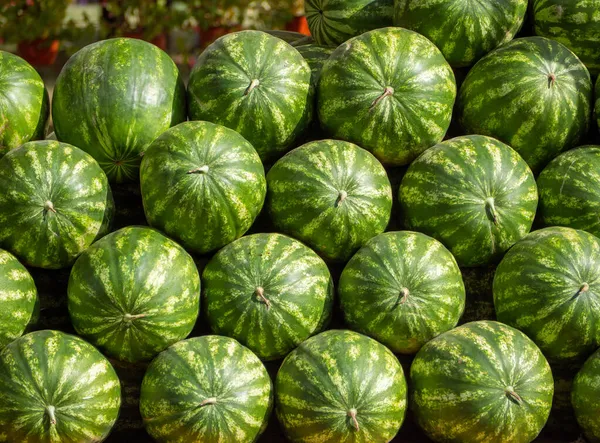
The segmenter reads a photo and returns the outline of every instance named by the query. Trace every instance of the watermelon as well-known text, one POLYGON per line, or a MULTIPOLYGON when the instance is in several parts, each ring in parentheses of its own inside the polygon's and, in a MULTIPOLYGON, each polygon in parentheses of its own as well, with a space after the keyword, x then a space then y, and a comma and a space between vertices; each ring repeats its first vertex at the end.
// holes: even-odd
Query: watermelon
POLYGON ((337 46, 349 39, 371 30, 393 25, 393 0, 305 0, 305 13, 311 35, 318 44, 337 46))
POLYGON ((536 184, 532 172, 520 156, 508 146, 490 137, 475 135, 458 137, 441 143, 428 150, 411 164, 399 187, 399 198, 403 219, 407 228, 425 233, 439 240, 452 252, 460 266, 483 266, 499 260, 506 250, 530 231, 535 215, 538 200, 536 184))
POLYGON ((442 140, 449 126, 456 93, 456 85, 453 72, 440 51, 426 38, 412 31, 400 28, 385 28, 369 32, 354 38, 337 48, 323 66, 318 87, 318 116, 325 130, 334 138, 350 141, 370 151, 385 165, 407 165, 422 152, 442 140))
POLYGON ((276 410, 279 421, 290 442, 388 442, 396 435, 404 420, 407 403, 406 382, 401 365, 389 349, 369 337, 348 330, 329 330, 307 340, 286 357, 277 375, 276 382, 276 410))
POLYGON ((597 236, 600 235, 600 222, 598 215, 600 208, 600 146, 584 146, 564 153, 552 160, 540 174, 537 181, 540 199, 538 213, 541 223, 546 226, 565 226, 587 231, 597 236))
POLYGON ((498 320, 522 330, 538 345, 550 361, 558 363, 574 362, 583 359, 600 346, 600 239, 586 232, 564 227, 550 227, 533 232, 518 243, 508 252, 497 268, 493 286, 494 302, 498 320))
POLYGON ((591 116, 592 87, 589 72, 573 53, 560 43, 541 37, 528 37, 513 40, 482 58, 470 71, 460 89, 457 105, 458 120, 466 133, 487 135, 498 139, 514 148, 532 168, 533 172, 538 173, 548 162, 562 151, 576 146, 588 130, 591 116))
POLYGON ((550 366, 536 345, 518 330, 494 321, 477 321, 458 327, 439 336, 423 346, 414 360, 410 369, 412 406, 417 422, 430 438, 439 442, 495 442, 528 443, 535 439, 547 421, 551 408, 554 386, 550 366))
POLYGON ((12 443, 97 442, 104 441, 117 419, 121 400, 121 392, 119 380, 109 361, 91 345, 77 337, 56 331, 45 330, 28 334, 15 340, 0 353, 0 442, 12 443))
POLYGON ((143 379, 140 397, 140 410, 147 432, 158 442, 254 442, 266 427, 273 403, 272 382, 264 366, 255 354, 232 338, 210 335, 181 341, 171 346, 152 361, 143 379))
POLYGON ((395 25, 416 31, 429 39, 439 48, 452 67, 463 67, 470 66, 495 48, 511 40, 519 30, 523 24, 528 4, 527 0, 500 0, 477 2, 466 0, 395 0, 395 25))
POLYGON ((169 127, 186 120, 185 88, 177 67, 170 57, 156 46, 138 39, 118 38, 96 42, 85 47, 71 57, 59 74, 53 94, 52 115, 54 127, 58 140, 73 144, 92 155, 104 170, 111 182, 137 182, 139 178, 139 165, 143 154, 150 143, 169 127))
POLYGON ((163 231, 189 250, 202 254, 221 247, 242 236, 250 227, 262 208, 266 193, 266 183, 263 166, 257 153, 250 143, 233 130, 207 122, 194 121, 182 123, 166 131, 151 144, 142 161, 140 173, 141 190, 145 214, 150 225, 163 231))
POLYGON ((36 313, 37 293, 36 287, 33 279, 27 270, 13 255, 6 251, 0 249, 0 350, 10 343, 14 339, 21 336, 34 318, 36 313))
POLYGON ((545 37, 555 40, 563 44, 573 51, 592 73, 597 74, 600 70, 600 49, 597 44, 600 39, 600 17, 598 13, 600 9, 600 0, 532 0, 532 10, 536 34, 545 37))
POLYGON ((438 241, 421 233, 404 231, 383 233, 368 241, 350 260, 341 274, 338 291, 345 321, 351 328, 368 335, 390 348, 395 353, 411 354, 416 352, 427 342, 436 336, 456 326, 463 312, 465 304, 465 290, 460 271, 452 254, 438 241))
POLYGON ((194 326, 199 310, 200 280, 194 261, 180 246, 153 229, 144 227, 126 227, 108 235, 94 244, 79 257, 72 269, 68 284, 68 308, 72 323, 77 333, 116 359, 131 362, 150 359, 172 344, 188 336, 194 326))
POLYGON ((319 332, 330 318, 333 301, 333 283, 327 266, 318 255, 302 243, 284 235, 260 233, 244 237, 228 245, 218 252, 206 266, 202 274, 203 290, 203 302, 208 322, 214 333, 233 337, 251 350, 261 359, 270 360, 282 358, 312 335, 319 332))
POLYGON ((383 232, 390 218, 392 202, 392 193, 390 183, 383 166, 368 152, 351 143, 334 140, 323 140, 308 143, 290 152, 274 164, 267 175, 267 206, 270 216, 278 230, 306 243, 327 260, 336 261, 346 261, 370 238, 383 232))
POLYGON ((582 368, 577 374, 573 383, 572 394, 572 402, 577 420, 585 435, 590 443, 595 443, 600 442, 600 348, 586 362, 582 368))
POLYGON ((56 269, 70 266, 81 253, 97 239, 108 232, 114 209, 113 199, 106 175, 92 157, 76 147, 55 141, 36 141, 27 143, 5 155, 0 161, 0 246, 14 254, 27 266, 56 269))
POLYGON ((309 65, 295 49, 280 39, 260 31, 242 31, 223 36, 213 43, 200 55, 190 75, 187 94, 190 120, 204 120, 223 125, 237 131, 254 146, 263 161, 272 161, 290 148, 292 144, 305 128, 310 117, 313 99, 310 86, 311 72, 309 65))
POLYGON ((44 139, 49 113, 49 104, 48 93, 41 77, 31 65, 21 58, 10 53, 0 50, 0 158, 9 151, 31 140, 44 139))

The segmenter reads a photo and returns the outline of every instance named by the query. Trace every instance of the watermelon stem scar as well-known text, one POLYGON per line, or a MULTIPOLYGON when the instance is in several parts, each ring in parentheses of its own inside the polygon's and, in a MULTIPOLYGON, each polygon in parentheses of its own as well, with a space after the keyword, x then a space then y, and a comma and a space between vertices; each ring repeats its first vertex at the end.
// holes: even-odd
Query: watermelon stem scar
POLYGON ((386 86, 388 87, 385 87, 384 92, 377 98, 373 101, 369 109, 369 111, 373 110, 383 99, 394 94, 394 88, 390 86, 386 86))
POLYGON ((400 303, 402 304, 406 303, 407 300, 410 292, 409 292, 408 288, 404 287, 403 287, 400 292, 400 294, 402 297, 400 303))
POLYGON ((202 173, 206 173, 209 171, 209 167, 208 165, 204 165, 202 166, 188 171, 187 174, 202 173))
POLYGON ((207 398, 200 403, 200 407, 203 407, 207 405, 211 405, 216 404, 217 400, 215 397, 211 397, 207 398))
POLYGON ((55 407, 51 405, 48 405, 46 408, 46 412, 48 415, 50 422, 51 425, 56 425, 57 423, 56 417, 55 414, 55 407))
POLYGON ((253 79, 247 89, 245 90, 244 95, 247 95, 260 84, 259 80, 257 79, 253 79))
POLYGON ((146 317, 148 315, 146 314, 138 314, 134 315, 126 313, 126 314, 123 315, 123 320, 126 321, 130 321, 146 317))
POLYGON ((493 225, 498 225, 498 219, 497 212, 495 206, 494 198, 493 197, 489 197, 486 201, 485 208, 486 208, 486 212, 491 221, 495 224, 493 225))
POLYGON ((556 80, 556 76, 554 73, 550 73, 548 76, 548 88, 552 87, 555 84, 556 80))
POLYGON ((505 393, 508 398, 515 403, 520 405, 522 402, 522 398, 514 391, 513 387, 510 386, 505 389, 505 393))
POLYGON ((44 210, 46 211, 50 211, 54 213, 58 213, 57 212, 54 207, 52 202, 50 201, 46 201, 44 205, 44 210))
POLYGON ((589 289, 589 284, 586 282, 584 282, 576 293, 574 297, 576 297, 582 293, 587 292, 589 289))
POLYGON ((255 293, 266 305, 268 310, 269 308, 270 310, 271 305, 270 301, 264 296, 264 288, 263 288, 259 286, 259 287, 256 288, 255 293))
POLYGON ((347 412, 347 414, 352 420, 354 426, 357 431, 360 431, 359 424, 356 417, 357 415, 357 411, 354 407, 347 412))
POLYGON ((337 198, 335 206, 337 207, 346 199, 348 195, 346 191, 345 190, 341 190, 340 192, 339 190, 338 198, 337 198))

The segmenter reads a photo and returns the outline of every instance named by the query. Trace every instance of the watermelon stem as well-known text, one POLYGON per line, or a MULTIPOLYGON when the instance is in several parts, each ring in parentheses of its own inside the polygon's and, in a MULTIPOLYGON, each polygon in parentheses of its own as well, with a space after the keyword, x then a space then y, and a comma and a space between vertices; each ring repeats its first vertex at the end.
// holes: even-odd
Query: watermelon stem
POLYGON ((339 191, 338 197, 336 201, 336 207, 340 205, 347 197, 348 196, 347 191, 343 190, 339 191))
POLYGON ((347 414, 352 420, 354 426, 357 431, 361 430, 360 429, 359 424, 356 417, 357 415, 357 410, 354 408, 353 408, 349 410, 347 414))
POLYGON ((383 93, 373 101, 369 109, 369 111, 371 111, 385 98, 394 94, 394 88, 390 86, 385 87, 385 88, 383 93))
POLYGON ((245 91, 244 94, 245 96, 249 94, 252 90, 256 88, 260 83, 258 79, 253 79, 248 87, 245 91))
POLYGON ((403 287, 400 292, 400 294, 402 297, 400 303, 402 304, 406 303, 407 300, 410 293, 408 289, 409 288, 403 287))
POLYGON ((214 397, 209 397, 211 398, 207 398, 200 403, 200 407, 202 407, 208 405, 212 405, 217 403, 217 399, 214 397))
POLYGON ((550 73, 548 76, 548 88, 552 87, 555 84, 556 80, 556 76, 554 73, 550 73))
POLYGON ((52 202, 50 201, 46 201, 44 205, 44 206, 45 211, 50 211, 54 213, 58 213, 57 212, 54 207, 52 202))
POLYGON ((271 305, 270 301, 264 296, 264 288, 263 288, 260 286, 256 288, 255 293, 266 305, 268 310, 269 308, 270 310, 271 305))
POLYGON ((589 289, 589 284, 586 282, 584 282, 579 289, 575 295, 576 296, 577 296, 582 293, 587 292, 589 289))
POLYGON ((509 387, 506 388, 505 393, 508 398, 518 404, 522 404, 522 398, 515 392, 513 388, 509 386, 509 387))
POLYGON ((56 417, 55 414, 55 407, 51 405, 48 405, 46 408, 46 412, 48 415, 50 422, 52 425, 56 425, 57 423, 56 417))
POLYGON ((202 173, 206 173, 209 171, 209 167, 208 165, 204 165, 202 166, 188 171, 187 174, 202 173))
POLYGON ((490 219, 494 224, 494 225, 498 225, 498 217, 497 212, 495 206, 494 198, 493 197, 489 197, 486 201, 485 207, 486 209, 486 213, 490 219))
POLYGON ((141 314, 131 315, 133 314, 126 313, 125 315, 124 313, 123 319, 126 321, 130 321, 146 317, 148 315, 146 314, 141 314))

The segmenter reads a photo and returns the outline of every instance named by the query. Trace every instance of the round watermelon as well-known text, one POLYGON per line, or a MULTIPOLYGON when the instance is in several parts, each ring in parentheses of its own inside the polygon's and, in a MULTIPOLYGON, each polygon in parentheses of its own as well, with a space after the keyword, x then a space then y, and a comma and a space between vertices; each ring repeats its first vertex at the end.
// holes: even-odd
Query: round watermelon
POLYGON ((592 73, 597 74, 600 70, 600 48, 598 44, 600 37, 600 17, 598 13, 600 6, 600 0, 533 0, 532 5, 532 10, 536 34, 555 40, 563 44, 576 54, 592 73))
POLYGON ((221 247, 242 236, 250 227, 262 208, 266 193, 266 182, 263 166, 257 153, 250 143, 233 130, 207 122, 194 121, 183 123, 166 131, 152 143, 144 156, 140 171, 141 191, 145 214, 150 225, 163 231, 189 250, 202 254, 221 247))
POLYGON ((306 144, 293 150, 275 163, 267 175, 267 207, 276 228, 306 243, 326 259, 336 261, 346 261, 368 240, 384 231, 390 218, 392 202, 391 186, 384 167, 371 154, 351 143, 333 140, 323 140, 306 144))
POLYGON ((121 392, 119 379, 109 361, 91 345, 77 337, 56 331, 45 330, 28 334, 12 342, 0 354, 0 442, 15 443, 102 442, 106 438, 117 419, 121 401, 121 392))
POLYGON ((522 330, 538 345, 551 362, 562 363, 583 359, 600 346, 600 250, 600 239, 586 232, 564 227, 552 227, 535 231, 516 244, 506 255, 497 268, 493 286, 494 302, 498 320, 522 330))
POLYGON ((309 248, 298 241, 280 234, 254 234, 237 240, 220 250, 207 265, 202 273, 203 291, 203 302, 209 325, 215 333, 235 338, 265 361, 282 358, 313 334, 320 332, 330 318, 333 301, 333 283, 327 266, 319 256, 309 248))
POLYGON ((117 38, 97 42, 84 47, 71 57, 58 76, 53 94, 52 113, 54 127, 58 140, 73 144, 92 155, 104 170, 111 182, 139 181, 139 165, 143 154, 151 142, 169 127, 186 120, 185 88, 177 67, 170 57, 156 46, 138 39, 117 38))
POLYGON ((276 410, 279 421, 288 439, 293 443, 326 442, 389 442, 398 432, 404 420, 407 403, 406 383, 402 367, 391 351, 376 341, 366 336, 346 330, 329 330, 305 341, 284 360, 276 379, 276 410))
POLYGON ((453 72, 440 51, 426 38, 412 31, 400 28, 385 28, 369 32, 357 37, 338 47, 323 66, 318 87, 318 116, 325 130, 334 138, 350 141, 370 151, 386 165, 407 165, 422 152, 442 140, 449 126, 456 93, 456 85, 453 72))
POLYGON ((220 336, 202 336, 178 342, 159 354, 149 366, 142 383, 140 398, 140 411, 147 431, 156 442, 254 442, 266 427, 272 408, 273 399, 271 379, 261 361, 249 350, 233 339, 220 336))
POLYGON ((576 418, 585 435, 590 443, 600 443, 600 348, 586 362, 582 368, 577 374, 573 383, 572 394, 572 402, 575 412, 576 418))
POLYGON ((463 312, 465 304, 465 290, 460 271, 452 254, 438 241, 421 233, 404 231, 383 233, 368 241, 350 260, 341 274, 338 291, 345 321, 351 328, 368 335, 390 348, 393 352, 407 354, 415 353, 427 342, 436 336, 456 326, 463 312))
POLYGON ((92 157, 76 147, 55 141, 38 141, 27 143, 5 155, 0 161, 0 246, 15 254, 25 265, 53 269, 63 268, 71 265, 77 257, 97 239, 108 232, 114 211, 113 199, 106 175, 92 157))
POLYGON ((538 215, 542 224, 546 226, 565 226, 587 231, 597 236, 600 235, 600 220, 598 216, 600 209, 600 146, 584 146, 561 154, 549 163, 539 176, 537 182, 540 200, 538 210, 538 215))
POLYGON ((13 255, 6 251, 0 249, 0 350, 10 343, 14 339, 22 335, 35 317, 36 305, 38 301, 36 287, 33 279, 27 270, 13 255))
POLYGON ((576 146, 588 130, 591 115, 592 85, 588 71, 572 52, 558 42, 540 37, 529 37, 513 40, 482 58, 470 71, 460 89, 457 106, 458 119, 466 133, 487 135, 499 139, 516 150, 536 173, 563 150, 576 146))
POLYGON ((68 285, 68 307, 72 323, 77 333, 105 351, 109 355, 120 360, 131 362, 150 359, 172 344, 188 336, 194 325, 199 312, 200 280, 194 261, 180 246, 153 229, 144 227, 126 227, 110 234, 97 242, 84 252, 75 263, 71 272, 68 285))
POLYGON ((311 69, 299 52, 280 39, 260 31, 242 31, 223 36, 207 48, 200 56, 190 75, 187 94, 188 98, 189 116, 191 120, 204 120, 223 125, 235 130, 253 144, 263 161, 272 161, 288 149, 305 128, 310 117, 313 98, 311 91, 311 69))
POLYGON ((48 94, 42 79, 35 69, 23 59, 10 53, 0 50, 0 158, 9 151, 31 140, 44 139, 49 113, 49 103, 48 94))
POLYGON ((530 231, 535 215, 538 198, 535 180, 530 169, 520 156, 508 146, 492 138, 476 135, 459 137, 443 142, 428 150, 412 163, 404 177, 399 189, 399 196, 402 217, 407 228, 425 233, 441 241, 453 254, 460 266, 479 266, 489 264, 500 259, 506 250, 530 231))
POLYGON ((410 374, 412 395, 412 406, 417 422, 430 438, 438 442, 496 442, 529 443, 537 437, 547 420, 551 409, 554 386, 550 366, 536 345, 522 333, 510 327, 494 321, 472 322, 444 333, 423 346, 412 363, 410 374))
POLYGON ((393 0, 305 0, 305 13, 310 32, 318 44, 337 46, 349 39, 371 30, 393 25, 393 0))
POLYGON ((527 0, 499 0, 489 1, 455 0, 396 0, 394 22, 398 26, 413 30, 423 35, 429 39, 439 48, 450 65, 454 67, 464 67, 469 66, 497 47, 511 40, 520 29, 523 23, 528 4, 527 0))

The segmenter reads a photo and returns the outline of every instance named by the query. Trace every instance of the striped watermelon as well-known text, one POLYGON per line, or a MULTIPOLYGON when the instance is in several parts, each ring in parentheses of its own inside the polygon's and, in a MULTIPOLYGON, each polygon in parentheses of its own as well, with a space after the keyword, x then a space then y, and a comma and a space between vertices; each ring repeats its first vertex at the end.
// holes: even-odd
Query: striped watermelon
POLYGON ((144 227, 126 227, 108 235, 94 244, 79 257, 71 271, 68 287, 68 307, 72 323, 77 333, 104 350, 107 354, 120 360, 131 362, 150 359, 172 344, 188 336, 194 326, 199 310, 200 279, 194 261, 179 245, 152 229, 144 227))
POLYGON ((221 247, 241 236, 249 229, 262 207, 266 193, 266 183, 263 166, 257 153, 250 143, 233 130, 212 123, 195 121, 182 123, 164 133, 152 143, 144 156, 140 172, 141 191, 146 217, 150 225, 159 229, 183 245, 186 249, 202 254, 221 247))
POLYGON ((572 390, 572 402, 577 420, 585 435, 590 443, 595 443, 600 442, 600 348, 586 362, 575 378, 572 390))
POLYGON ((469 323, 445 333, 432 340, 420 350, 411 366, 412 407, 418 423, 431 439, 440 442, 453 442, 528 443, 535 439, 547 421, 551 408, 554 385, 550 366, 536 345, 523 334, 515 329, 494 321, 480 321, 469 323))
POLYGON ((600 70, 600 49, 598 45, 600 38, 600 17, 598 13, 600 6, 600 0, 532 0, 532 10, 536 34, 553 39, 563 44, 576 54, 592 73, 597 74, 600 70))
POLYGON ((305 0, 305 12, 310 32, 318 44, 337 46, 349 39, 371 30, 393 25, 393 0, 305 0))
POLYGON ((202 277, 204 305, 208 322, 215 333, 233 337, 254 352, 260 359, 267 360, 282 358, 313 334, 320 332, 330 318, 333 301, 333 283, 327 266, 319 256, 303 244, 289 237, 279 234, 254 234, 237 240, 220 250, 205 267, 202 277))
POLYGON ((537 181, 540 199, 538 213, 541 222, 546 226, 565 226, 587 231, 597 236, 600 235, 600 220, 598 216, 600 209, 600 146, 584 146, 562 154, 550 162, 539 176, 537 181))
POLYGON ((31 140, 44 139, 49 113, 49 104, 48 93, 41 77, 31 65, 21 58, 10 53, 0 50, 0 158, 9 151, 31 140))
POLYGON ((205 120, 220 124, 235 130, 253 144, 263 161, 272 161, 288 149, 308 124, 313 99, 310 86, 311 70, 299 52, 280 39, 260 31, 242 31, 223 36, 207 48, 200 56, 190 75, 187 94, 190 120, 205 120))
POLYGON ((323 66, 318 87, 318 116, 325 130, 334 138, 350 141, 370 151, 385 165, 407 165, 422 152, 442 140, 449 126, 456 93, 456 83, 451 69, 441 53, 430 41, 415 32, 400 28, 386 28, 369 32, 357 37, 338 47, 323 66))
POLYGON ((267 207, 276 228, 306 243, 327 260, 346 261, 370 238, 384 231, 390 218, 392 202, 392 193, 390 183, 383 166, 368 152, 351 143, 333 140, 323 140, 305 144, 287 154, 272 167, 267 175, 267 207))
POLYGON ((498 266, 493 286, 494 300, 498 320, 522 330, 538 345, 550 361, 561 363, 582 360, 600 346, 600 239, 586 232, 563 227, 552 227, 533 232, 513 247, 498 266))
POLYGON ((143 379, 140 398, 140 410, 147 432, 158 442, 254 442, 266 426, 272 407, 273 399, 271 379, 262 363, 253 353, 233 339, 219 336, 204 336, 181 341, 171 346, 152 361, 143 379))
POLYGON ((459 137, 443 142, 428 150, 412 163, 402 181, 399 191, 401 210, 407 228, 423 232, 441 241, 453 254, 460 266, 481 266, 499 260, 507 249, 529 232, 533 223, 538 199, 535 180, 528 166, 516 152, 506 145, 489 137, 476 135, 459 137))
POLYGON ((31 276, 27 270, 13 255, 6 251, 0 249, 0 350, 10 343, 13 340, 23 334, 36 315, 36 304, 38 303, 36 286, 31 276))
POLYGON ((335 49, 335 47, 327 46, 320 46, 316 44, 307 44, 296 47, 296 48, 306 61, 311 69, 311 84, 315 89, 317 86, 321 71, 324 64, 329 58, 335 49))
POLYGON ((104 442, 118 416, 121 400, 121 392, 119 380, 109 361, 91 345, 77 337, 56 331, 45 330, 28 334, 14 341, 0 353, 0 442, 14 443, 104 442))
POLYGON ((588 71, 572 52, 558 42, 540 37, 528 37, 514 40, 489 54, 478 62, 470 71, 460 89, 457 106, 458 118, 464 130, 471 134, 482 134, 497 138, 515 149, 537 174, 548 162, 562 151, 575 146, 587 132, 590 123, 592 92, 592 85, 588 71))
POLYGON ((176 65, 168 55, 156 46, 138 39, 118 38, 96 42, 85 47, 71 57, 58 76, 53 94, 52 117, 57 138, 80 148, 92 155, 104 170, 111 182, 139 181, 139 166, 143 153, 153 140, 168 128, 186 119, 185 98, 185 88, 176 65))
POLYGON ((81 150, 68 144, 55 141, 27 142, 19 148, 11 151, 0 160, 0 245, 15 255, 27 266, 55 269, 70 266, 80 254, 98 238, 108 232, 114 209, 112 194, 105 174, 93 158, 81 150))
POLYGON ((402 368, 393 353, 375 340, 354 332, 343 330, 330 330, 311 338, 303 343, 284 360, 276 379, 276 408, 277 416, 288 439, 294 443, 323 442, 389 442, 397 433, 403 422, 407 405, 406 383, 402 368))
POLYGON ((527 0, 500 0, 477 2, 465 0, 395 0, 395 25, 416 31, 428 38, 439 48, 450 65, 454 67, 462 67, 469 66, 497 47, 511 40, 521 27, 523 23, 528 4, 527 0))
POLYGON ((368 335, 390 348, 394 353, 415 354, 424 344, 439 334, 455 327, 463 312, 465 304, 465 290, 460 271, 452 254, 439 242, 423 234, 407 231, 383 233, 371 239, 353 256, 341 274, 338 291, 345 321, 351 328, 368 335))

